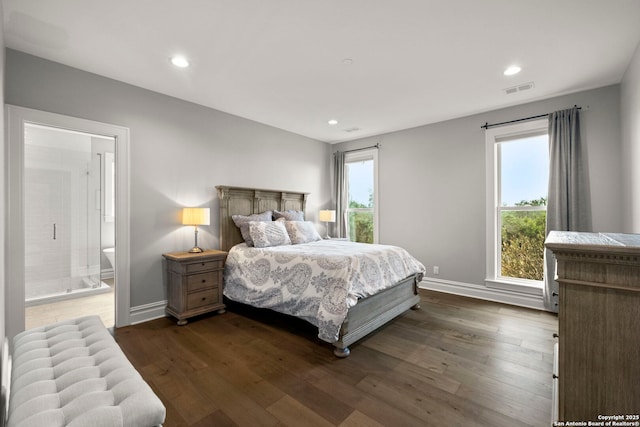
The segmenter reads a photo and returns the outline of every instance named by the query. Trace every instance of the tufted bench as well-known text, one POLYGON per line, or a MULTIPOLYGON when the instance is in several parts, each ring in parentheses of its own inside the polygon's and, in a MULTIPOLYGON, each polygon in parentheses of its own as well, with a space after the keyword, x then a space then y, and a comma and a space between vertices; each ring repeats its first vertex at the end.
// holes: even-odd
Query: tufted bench
POLYGON ((25 331, 14 336, 7 427, 79 426, 129 426, 136 427, 161 425, 165 418, 165 407, 149 386, 130 363, 98 316, 88 316, 25 331))

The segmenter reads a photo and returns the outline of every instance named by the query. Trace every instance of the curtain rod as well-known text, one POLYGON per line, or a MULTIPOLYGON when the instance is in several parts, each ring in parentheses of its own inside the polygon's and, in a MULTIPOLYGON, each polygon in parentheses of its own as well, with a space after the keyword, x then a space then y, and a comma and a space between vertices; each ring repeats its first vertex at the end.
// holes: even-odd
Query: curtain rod
MULTIPOLYGON (((484 122, 486 123, 480 127, 482 128, 487 129, 491 127, 494 127, 518 122, 531 120, 544 117, 548 117, 550 113, 546 113, 548 114, 544 114, 523 118, 509 121, 492 124, 488 124, 488 122, 484 122)), ((582 107, 577 107, 577 105, 574 105, 574 108, 576 108, 581 111, 582 107)))
POLYGON ((379 149, 381 147, 380 143, 376 143, 375 145, 371 146, 354 149, 345 151, 342 153, 348 153, 365 150, 375 148, 375 149, 379 149))

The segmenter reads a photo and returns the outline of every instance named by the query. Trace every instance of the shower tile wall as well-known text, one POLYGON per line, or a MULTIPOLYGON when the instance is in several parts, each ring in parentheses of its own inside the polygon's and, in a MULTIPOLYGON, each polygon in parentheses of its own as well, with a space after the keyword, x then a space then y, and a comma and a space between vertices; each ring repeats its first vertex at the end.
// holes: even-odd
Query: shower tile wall
POLYGON ((25 281, 27 285, 25 290, 27 298, 63 292, 67 289, 80 287, 81 275, 86 273, 88 263, 86 243, 88 238, 87 231, 87 205, 91 192, 88 186, 88 163, 90 159, 90 153, 63 150, 34 145, 25 145, 25 281))

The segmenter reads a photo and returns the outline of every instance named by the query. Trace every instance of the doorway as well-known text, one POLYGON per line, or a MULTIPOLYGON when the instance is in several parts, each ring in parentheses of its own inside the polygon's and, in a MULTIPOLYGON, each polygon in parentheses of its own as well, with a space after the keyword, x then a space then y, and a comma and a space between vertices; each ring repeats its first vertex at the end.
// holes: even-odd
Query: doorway
POLYGON ((89 314, 101 315, 107 328, 129 325, 128 152, 128 129, 101 123, 8 105, 8 178, 7 289, 7 335, 11 337, 26 328, 89 314))
POLYGON ((94 312, 89 303, 97 294, 109 294, 98 299, 104 325, 109 328, 114 326, 115 301, 114 294, 116 283, 107 279, 113 278, 113 270, 106 251, 114 251, 115 245, 114 215, 107 215, 106 207, 113 205, 113 191, 108 191, 107 180, 114 178, 107 174, 107 157, 113 158, 116 138, 29 123, 24 124, 24 217, 25 251, 25 325, 27 329, 94 312), (58 302, 72 300, 65 305, 58 302))

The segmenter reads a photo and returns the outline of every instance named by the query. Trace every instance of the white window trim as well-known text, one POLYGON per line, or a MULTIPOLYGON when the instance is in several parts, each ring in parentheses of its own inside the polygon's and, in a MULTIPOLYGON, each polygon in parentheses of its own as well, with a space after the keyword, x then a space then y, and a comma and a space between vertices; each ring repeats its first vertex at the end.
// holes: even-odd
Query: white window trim
MULTIPOLYGON (((498 230, 500 226, 500 219, 498 205, 500 199, 498 174, 500 169, 498 151, 500 143, 508 140, 548 131, 548 119, 530 121, 488 129, 485 134, 486 148, 486 267, 485 287, 535 294, 542 293, 543 281, 538 281, 503 277, 499 275, 498 242, 498 230)), ((539 210, 537 207, 530 210, 539 210)))
MULTIPOLYGON (((374 175, 373 180, 373 201, 374 199, 373 214, 374 228, 373 232, 374 244, 379 243, 379 226, 378 215, 380 199, 379 201, 378 168, 378 149, 368 149, 351 152, 347 152, 344 159, 345 163, 369 160, 373 159, 373 171, 374 175)), ((349 209, 347 204, 345 211, 346 213, 349 209)), ((348 221, 347 226, 348 228, 348 221)))

